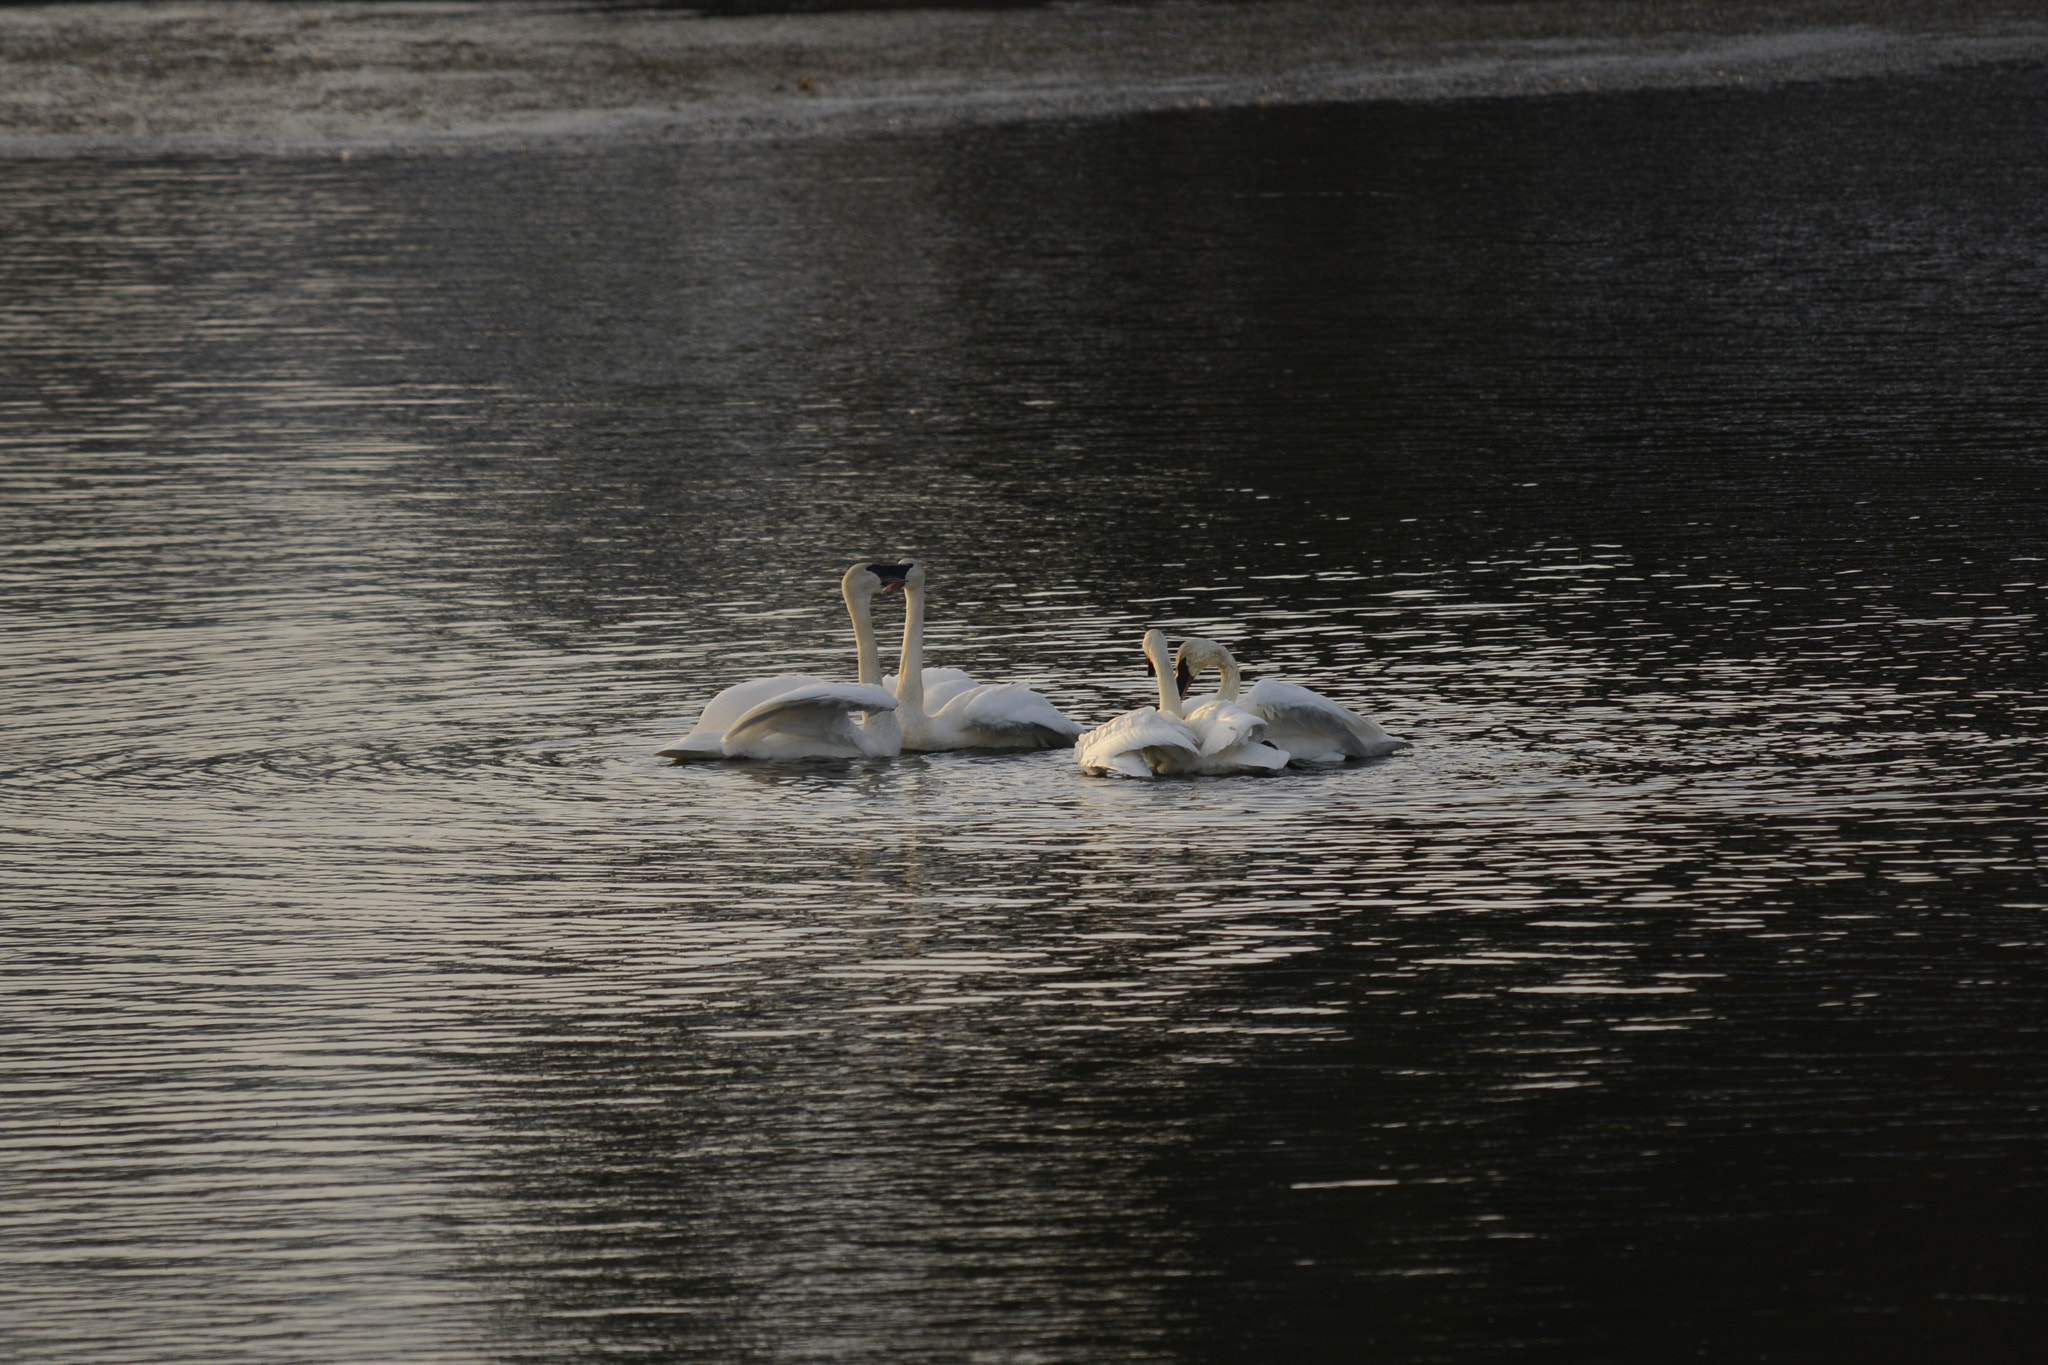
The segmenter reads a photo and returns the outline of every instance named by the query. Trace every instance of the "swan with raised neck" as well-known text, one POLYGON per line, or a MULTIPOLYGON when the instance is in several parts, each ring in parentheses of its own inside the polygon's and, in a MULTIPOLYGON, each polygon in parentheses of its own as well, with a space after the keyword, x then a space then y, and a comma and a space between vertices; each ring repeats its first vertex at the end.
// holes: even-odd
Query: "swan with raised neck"
POLYGON ((899 565, 870 565, 882 578, 884 591, 901 586, 905 600, 904 635, 894 687, 904 749, 916 751, 979 749, 1031 750, 1069 745, 1083 727, 1062 714, 1043 694, 1020 684, 981 684, 959 669, 932 670, 941 681, 929 694, 923 660, 926 605, 926 565, 913 559, 899 565))

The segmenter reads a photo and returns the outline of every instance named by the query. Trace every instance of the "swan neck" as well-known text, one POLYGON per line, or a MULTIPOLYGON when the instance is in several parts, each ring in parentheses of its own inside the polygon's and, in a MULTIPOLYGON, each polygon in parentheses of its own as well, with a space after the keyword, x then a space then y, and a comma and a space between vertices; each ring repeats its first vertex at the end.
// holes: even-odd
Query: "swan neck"
POLYGON ((897 693, 900 708, 908 707, 913 713, 921 714, 924 692, 922 678, 922 642, 924 623, 924 591, 921 584, 905 585, 905 622, 902 647, 898 670, 897 693))
POLYGON ((1159 690, 1158 710, 1163 714, 1174 719, 1181 719, 1183 715, 1177 676, 1162 652, 1156 651, 1148 641, 1145 652, 1153 667, 1159 690))
POLYGON ((871 602, 868 595, 846 590, 843 595, 853 626, 857 649, 858 681, 864 685, 879 686, 882 676, 880 668, 878 648, 872 625, 871 602))
POLYGON ((1235 702, 1239 699, 1241 684, 1241 669, 1235 659, 1226 654, 1219 664, 1221 678, 1217 696, 1225 702, 1235 702))
MULTIPOLYGON (((878 646, 872 624, 872 594, 843 589, 843 596, 854 628, 857 650, 858 681, 863 685, 880 687, 881 675, 878 646)), ((901 750, 901 728, 897 717, 893 711, 863 711, 857 725, 862 738, 861 746, 871 757, 893 756, 901 750)))

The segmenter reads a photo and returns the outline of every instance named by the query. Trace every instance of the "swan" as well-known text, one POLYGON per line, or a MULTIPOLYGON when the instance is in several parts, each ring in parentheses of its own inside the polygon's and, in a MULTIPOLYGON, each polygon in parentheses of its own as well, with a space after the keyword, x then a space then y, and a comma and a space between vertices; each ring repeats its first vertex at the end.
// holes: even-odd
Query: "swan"
POLYGON ((1265 723, 1237 705, 1205 705, 1195 716, 1183 719, 1177 680, 1169 675, 1166 636, 1155 628, 1145 634, 1142 647, 1159 683, 1159 705, 1130 711, 1085 734, 1076 741, 1076 758, 1084 771, 1142 777, 1275 771, 1287 765, 1288 754, 1261 740, 1265 723))
POLYGON ((961 669, 925 669, 922 665, 926 567, 912 560, 899 566, 872 566, 902 586, 905 594, 905 626, 898 674, 882 679, 882 686, 894 690, 904 751, 926 751, 968 749, 1034 749, 1070 746, 1083 727, 1062 714, 1045 695, 1019 684, 980 684, 961 669))
MULTIPOLYGON (((1288 753, 1291 762, 1297 766, 1339 763, 1351 758, 1380 757, 1411 746, 1409 741, 1390 736, 1377 725, 1311 689, 1272 679, 1261 679, 1241 705, 1266 723, 1265 738, 1288 753)), ((1197 708, 1237 702, 1241 685, 1241 669, 1228 649, 1218 642, 1198 637, 1184 639, 1175 656, 1176 685, 1184 697, 1200 673, 1213 666, 1222 675, 1217 694, 1197 708)))
POLYGON ((1081 735, 1075 742, 1076 760, 1085 772, 1143 777, 1174 775, 1187 771, 1200 756, 1200 744, 1192 729, 1178 718, 1179 700, 1166 670, 1167 637, 1155 628, 1144 635, 1143 648, 1159 686, 1159 706, 1131 710, 1081 735))
POLYGON ((706 705, 696 725, 681 741, 655 752, 673 760, 733 758, 779 759, 894 757, 902 747, 896 699, 879 684, 879 655, 872 628, 871 598, 900 581, 888 577, 894 566, 856 564, 842 578, 842 592, 855 633, 860 681, 851 684, 807 675, 784 675, 736 684, 723 690, 706 705))

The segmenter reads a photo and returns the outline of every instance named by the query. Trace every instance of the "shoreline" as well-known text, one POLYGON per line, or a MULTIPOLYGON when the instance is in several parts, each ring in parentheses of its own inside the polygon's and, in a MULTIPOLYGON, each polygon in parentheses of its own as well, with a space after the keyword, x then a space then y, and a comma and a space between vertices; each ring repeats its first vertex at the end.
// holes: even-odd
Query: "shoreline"
POLYGON ((275 5, 236 0, 0 7, 0 158, 214 154, 430 153, 621 143, 743 141, 1179 110, 1744 86, 1928 72, 2048 58, 2048 17, 2021 19, 1991 0, 1833 0, 1717 6, 1630 0, 1476 3, 1471 0, 1300 0, 981 10, 884 10, 736 17, 556 4, 339 3, 275 5))

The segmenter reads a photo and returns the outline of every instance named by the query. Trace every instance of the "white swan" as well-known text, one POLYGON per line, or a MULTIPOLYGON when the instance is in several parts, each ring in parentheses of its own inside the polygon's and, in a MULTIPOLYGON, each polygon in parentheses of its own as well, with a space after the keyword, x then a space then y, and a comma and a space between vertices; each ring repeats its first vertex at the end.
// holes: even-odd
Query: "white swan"
POLYGON ((1265 724, 1241 707, 1226 704, 1206 706, 1194 717, 1183 719, 1177 680, 1169 674, 1166 635, 1153 629, 1143 638, 1143 648, 1159 683, 1159 705, 1130 711, 1081 736, 1076 743, 1076 759, 1086 772, 1140 777, 1268 772, 1287 766, 1288 755, 1261 739, 1265 724))
MULTIPOLYGON (((1339 763, 1351 758, 1380 757, 1411 746, 1410 742, 1389 735, 1377 725, 1311 689, 1271 679, 1260 680, 1241 705, 1266 723, 1265 739, 1286 751, 1295 765, 1339 763)), ((1236 703, 1241 689, 1241 669, 1228 649, 1218 642, 1198 637, 1184 639, 1175 656, 1176 684, 1184 697, 1200 674, 1212 666, 1222 674, 1218 692, 1195 712, 1211 705, 1236 703)))
POLYGON ((923 669, 923 648, 925 565, 914 560, 899 566, 872 566, 904 587, 906 614, 899 673, 881 680, 884 688, 893 688, 904 751, 972 749, 1034 749, 1070 746, 1083 727, 1062 714, 1045 695, 1019 684, 981 684, 959 669, 923 669))
POLYGON ((1145 634, 1142 645, 1159 686, 1159 706, 1131 710, 1080 736, 1075 743, 1076 760, 1085 772, 1147 778, 1185 773, 1200 756, 1200 743, 1192 730, 1178 718, 1179 700, 1166 668, 1166 636, 1156 629, 1145 634))
POLYGON ((851 684, 807 675, 786 675, 740 683, 723 690, 706 705, 696 725, 681 741, 655 752, 673 760, 730 758, 779 759, 893 757, 902 749, 896 699, 879 685, 879 655, 872 628, 871 604, 874 594, 896 584, 884 578, 888 565, 854 565, 842 578, 842 594, 854 627, 860 681, 851 684))

